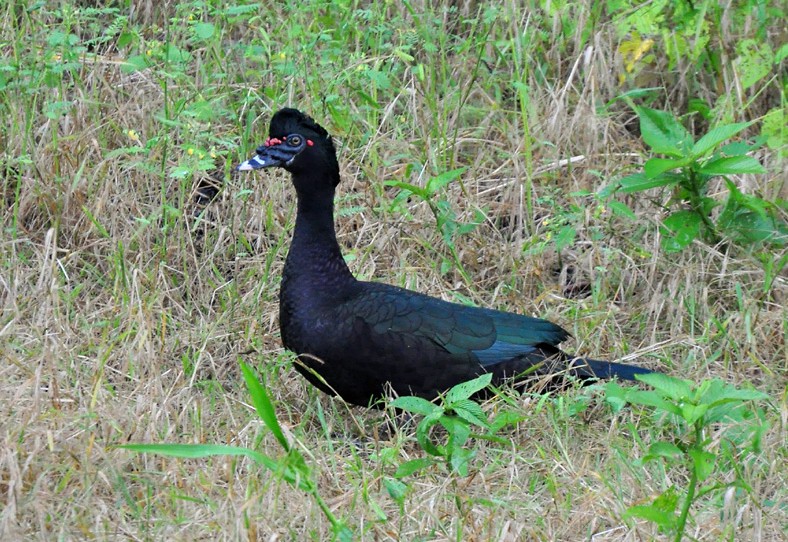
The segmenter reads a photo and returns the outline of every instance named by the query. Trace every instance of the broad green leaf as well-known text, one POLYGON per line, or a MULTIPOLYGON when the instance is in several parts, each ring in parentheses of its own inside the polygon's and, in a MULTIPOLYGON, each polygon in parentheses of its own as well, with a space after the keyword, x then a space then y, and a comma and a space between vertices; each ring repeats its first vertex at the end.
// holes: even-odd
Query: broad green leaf
POLYGON ((468 468, 470 461, 476 454, 474 450, 472 450, 461 448, 455 449, 451 455, 449 463, 453 471, 463 476, 468 476, 468 468))
POLYGON ((693 460, 693 467, 696 474, 701 482, 708 478, 713 472, 716 459, 716 455, 705 450, 693 448, 689 450, 689 454, 693 460))
POLYGON ((121 32, 118 37, 116 45, 119 50, 124 48, 133 42, 135 38, 135 34, 132 32, 121 32))
POLYGON ((491 383, 492 375, 491 373, 485 373, 474 379, 456 385, 447 392, 444 398, 444 402, 447 406, 451 406, 453 403, 462 399, 468 399, 476 393, 484 389, 491 383))
POLYGON ((259 417, 273 434, 282 447, 289 452, 290 446, 282 431, 277 418, 275 410, 263 385, 258 379, 255 373, 244 362, 240 362, 243 376, 254 405, 259 417))
POLYGON ((688 403, 685 403, 680 406, 682 418, 689 424, 694 424, 705 415, 709 407, 704 404, 696 405, 688 403))
POLYGON ((439 409, 427 415, 417 426, 416 433, 417 440, 424 451, 431 455, 438 456, 445 456, 445 450, 441 447, 434 444, 430 438, 430 429, 440 421, 445 416, 443 413, 443 409, 439 409))
MULTIPOLYGON (((715 398, 715 401, 710 405, 716 405, 723 402, 734 401, 757 401, 769 399, 769 395, 761 391, 748 389, 727 389, 720 396, 715 398)), ((705 397, 704 399, 709 399, 705 397)))
POLYGON ((410 396, 404 396, 394 399, 390 404, 392 407, 399 408, 408 412, 425 415, 429 415, 438 410, 442 412, 442 408, 429 401, 420 397, 410 396))
POLYGON ((606 200, 612 195, 620 189, 620 182, 614 181, 601 187, 596 193, 598 198, 602 200, 606 200))
POLYGON ((397 478, 403 478, 408 476, 433 464, 433 460, 429 458, 417 458, 400 464, 394 475, 397 478))
POLYGON ((659 457, 669 459, 678 459, 684 456, 684 452, 674 444, 662 441, 657 441, 650 446, 648 452, 648 456, 659 457))
POLYGON ((121 71, 125 73, 130 73, 144 70, 150 66, 149 62, 146 56, 142 55, 132 55, 127 58, 125 62, 121 66, 121 71))
POLYGON ((470 436, 470 425, 464 420, 458 417, 450 416, 443 416, 437 421, 446 429, 449 434, 451 444, 454 449, 465 444, 470 436))
POLYGON ((627 395, 633 391, 631 388, 625 388, 621 386, 614 380, 604 384, 605 396, 605 400, 610 406, 614 413, 618 413, 627 405, 627 395))
POLYGON ((614 215, 626 217, 631 220, 637 220, 637 215, 624 203, 613 200, 610 201, 605 204, 612 210, 614 215))
POLYGON ((383 483, 390 497, 400 504, 403 500, 409 490, 409 486, 399 480, 385 476, 383 483))
POLYGON ((401 189, 401 190, 410 192, 419 197, 425 201, 429 199, 429 194, 427 190, 416 185, 400 181, 385 181, 384 185, 396 187, 401 189))
POLYGON ((636 517, 650 521, 658 525, 664 529, 670 529, 674 526, 676 519, 675 514, 670 512, 666 512, 652 505, 636 505, 628 508, 625 514, 625 517, 636 517))
POLYGON ((468 422, 477 426, 487 429, 489 429, 489 424, 483 411, 478 403, 470 399, 466 399, 464 400, 460 400, 452 404, 451 407, 456 414, 468 422))
POLYGON ((730 195, 718 220, 719 227, 731 238, 740 243, 768 243, 775 246, 788 246, 788 225, 782 217, 784 213, 772 203, 755 196, 742 193, 734 183, 726 179, 730 195))
POLYGON ((700 173, 708 175, 723 175, 753 173, 766 173, 766 169, 755 159, 749 156, 733 156, 714 159, 703 165, 699 170, 700 173))
POLYGON ((740 423, 749 416, 752 411, 746 408, 743 402, 732 400, 731 401, 723 402, 709 408, 705 414, 703 420, 705 425, 721 422, 733 424, 740 423))
POLYGON ((717 207, 721 205, 721 203, 715 199, 707 196, 702 196, 699 201, 700 207, 705 214, 709 216, 713 210, 717 207))
POLYGON ((184 49, 182 49, 170 43, 165 49, 167 61, 171 63, 182 64, 186 64, 191 60, 192 56, 190 52, 184 49))
POLYGON ((719 221, 720 227, 730 237, 740 243, 765 243, 777 247, 785 247, 788 243, 788 225, 778 217, 764 215, 740 205, 733 214, 722 214, 719 221))
POLYGON ((700 114, 705 120, 710 120, 712 116, 711 113, 711 108, 708 103, 704 100, 699 98, 691 98, 688 102, 688 113, 696 112, 700 114))
POLYGON ((571 417, 580 415, 587 410, 590 405, 590 397, 586 395, 582 395, 572 399, 566 401, 566 414, 571 417))
POLYGON ((693 158, 697 159, 703 156, 718 146, 722 142, 732 137, 754 123, 752 122, 745 122, 743 123, 737 123, 719 126, 712 129, 697 141, 694 145, 691 152, 693 158))
POLYGON ((426 192, 431 195, 458 178, 467 170, 467 167, 462 167, 442 173, 435 177, 429 179, 426 184, 426 192))
POLYGON ((728 157, 741 155, 745 155, 759 148, 761 145, 757 140, 752 143, 741 141, 735 141, 721 146, 716 154, 715 158, 719 156, 724 157, 728 157))
POLYGON ((780 47, 775 54, 774 63, 779 64, 788 57, 788 43, 783 43, 780 47))
POLYGON ((492 433, 486 433, 482 434, 476 433, 472 433, 471 435, 474 439, 487 441, 492 442, 505 447, 510 447, 512 443, 511 438, 497 436, 492 433))
POLYGON ((679 168, 684 167, 692 161, 689 158, 673 159, 651 158, 644 165, 644 171, 647 179, 651 180, 657 178, 663 173, 679 168))
POLYGON ((660 391, 666 396, 675 401, 680 401, 692 396, 692 391, 689 381, 683 380, 660 373, 647 373, 649 374, 636 375, 636 379, 649 385, 660 391))
POLYGON ((632 404, 635 404, 654 407, 665 412, 675 414, 680 416, 681 414, 680 408, 675 404, 667 400, 657 392, 652 390, 634 390, 626 395, 626 401, 632 404))
POLYGON ((489 429, 490 433, 494 433, 505 427, 515 426, 520 422, 528 418, 527 416, 508 410, 506 410, 497 414, 489 425, 489 429))
POLYGON ((671 215, 665 219, 660 229, 662 233, 662 243, 663 249, 667 252, 678 252, 690 244, 699 235, 702 219, 698 214, 691 211, 680 211, 671 215))
POLYGON ((646 143, 654 152, 682 158, 692 143, 692 138, 682 124, 670 113, 643 107, 635 107, 640 120, 641 135, 646 143))
POLYGON ((709 384, 703 391, 699 398, 699 403, 714 406, 729 402, 743 402, 769 399, 769 395, 763 392, 752 389, 739 389, 734 386, 715 378, 709 382, 709 384))
POLYGON ((632 193, 646 190, 658 187, 678 184, 681 178, 680 176, 670 174, 666 173, 655 178, 648 178, 645 173, 637 173, 623 178, 619 181, 620 185, 620 191, 623 193, 632 193))
MULTIPOLYGON (((378 503, 376 500, 372 499, 366 500, 365 504, 368 506, 378 522, 385 522, 389 521, 389 516, 378 503)), ((353 538, 352 537, 347 542, 352 542, 353 538)))
POLYGON ((196 36, 200 39, 205 40, 210 39, 214 35, 215 31, 215 26, 211 23, 201 22, 194 25, 193 29, 196 36))
POLYGON ((664 529, 673 529, 678 518, 675 514, 679 499, 675 487, 671 486, 654 500, 651 505, 641 505, 628 508, 625 517, 631 516, 643 518, 656 523, 664 529))

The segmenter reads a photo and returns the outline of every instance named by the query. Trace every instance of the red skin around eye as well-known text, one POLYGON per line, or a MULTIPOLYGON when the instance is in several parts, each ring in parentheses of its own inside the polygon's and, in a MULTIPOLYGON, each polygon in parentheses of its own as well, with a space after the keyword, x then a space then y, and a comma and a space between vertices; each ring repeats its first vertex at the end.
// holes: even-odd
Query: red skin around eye
MULTIPOLYGON (((270 137, 264 142, 264 146, 268 147, 276 145, 282 144, 284 141, 278 138, 274 138, 270 137)), ((314 146, 314 142, 311 140, 306 139, 306 142, 309 147, 314 146)))

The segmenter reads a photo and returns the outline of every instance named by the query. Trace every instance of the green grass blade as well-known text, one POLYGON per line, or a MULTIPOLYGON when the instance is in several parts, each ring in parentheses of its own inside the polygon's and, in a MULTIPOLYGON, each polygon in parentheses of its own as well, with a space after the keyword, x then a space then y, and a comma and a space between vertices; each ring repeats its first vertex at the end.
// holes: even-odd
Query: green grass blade
POLYGON ((258 415, 265 424, 274 435, 277 440, 286 451, 290 451, 290 445, 285 437, 277 419, 275 410, 266 390, 264 386, 257 377, 253 370, 244 363, 240 362, 242 373, 254 405, 258 415))
POLYGON ((275 470, 279 463, 262 453, 246 448, 227 445, 211 444, 171 444, 161 443, 159 444, 130 444, 118 446, 118 448, 126 449, 140 453, 152 453, 172 457, 191 459, 218 456, 245 456, 270 469, 275 470))
POLYGON ((185 459, 195 459, 218 456, 242 456, 251 459, 260 465, 280 476, 287 482, 305 491, 311 491, 312 487, 308 479, 297 475, 295 471, 280 461, 273 459, 262 453, 246 448, 227 445, 207 444, 139 444, 133 443, 117 447, 140 453, 149 453, 185 459))

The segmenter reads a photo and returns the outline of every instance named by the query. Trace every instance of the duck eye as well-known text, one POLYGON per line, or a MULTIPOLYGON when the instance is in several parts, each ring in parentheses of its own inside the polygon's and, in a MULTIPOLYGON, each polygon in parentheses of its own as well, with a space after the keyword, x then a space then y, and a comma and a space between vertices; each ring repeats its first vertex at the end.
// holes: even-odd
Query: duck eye
POLYGON ((293 135, 288 138, 289 145, 290 144, 294 146, 299 146, 302 142, 302 140, 300 136, 296 135, 293 135))

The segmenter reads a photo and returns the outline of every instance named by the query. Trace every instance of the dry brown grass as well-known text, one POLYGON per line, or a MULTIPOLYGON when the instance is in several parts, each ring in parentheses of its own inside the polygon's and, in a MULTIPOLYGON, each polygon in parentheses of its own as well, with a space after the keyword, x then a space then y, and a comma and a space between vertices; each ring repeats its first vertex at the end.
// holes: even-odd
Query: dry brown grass
MULTIPOLYGON (((167 81, 154 69, 125 73, 119 62, 128 51, 90 51, 79 58, 79 67, 55 87, 5 91, 1 105, 6 124, 0 167, 5 212, 0 240, 0 346, 0 540, 321 540, 329 538, 329 526, 310 498, 244 459, 179 460, 131 453, 114 447, 129 442, 225 443, 247 446, 277 457, 277 444, 255 419, 237 368, 240 357, 265 374, 283 425, 314 468, 322 494, 363 540, 653 540, 660 536, 650 524, 621 518, 629 504, 647 502, 671 484, 686 484, 684 471, 633 467, 658 429, 634 411, 613 415, 600 404, 578 416, 567 415, 562 403, 515 399, 524 420, 505 434, 512 446, 478 442, 473 474, 465 479, 433 468, 407 481, 411 487, 400 509, 382 484, 403 461, 422 456, 407 428, 387 442, 363 436, 358 447, 342 435, 373 434, 383 415, 348 407, 309 388, 280 347, 276 317, 278 281, 294 215, 294 199, 285 175, 234 176, 196 225, 191 205, 201 175, 182 181, 165 176, 193 143, 216 147, 223 171, 262 138, 271 109, 293 104, 309 111, 341 141, 342 184, 338 233, 355 273, 454 300, 460 294, 481 305, 540 315, 561 323, 578 339, 568 349, 636 362, 696 381, 714 376, 739 384, 748 382, 772 396, 762 454, 741 464, 752 494, 728 494, 724 500, 702 499, 694 510, 692 536, 699 540, 783 540, 788 522, 786 451, 788 362, 785 273, 764 293, 764 271, 746 252, 696 244, 679 255, 665 255, 658 241, 661 196, 628 199, 640 218, 635 224, 601 211, 591 197, 571 194, 598 186, 641 159, 642 144, 624 127, 632 115, 623 106, 611 114, 596 114, 597 106, 618 94, 616 40, 610 24, 600 26, 585 57, 580 34, 544 54, 557 68, 547 83, 532 73, 529 109, 524 117, 507 84, 514 67, 501 62, 475 74, 461 55, 442 59, 458 88, 471 88, 463 108, 445 106, 437 118, 431 100, 453 102, 406 70, 396 89, 378 93, 382 111, 374 116, 350 90, 337 89, 347 126, 328 114, 316 92, 320 82, 276 75, 232 46, 259 38, 260 22, 228 24, 222 52, 194 46, 185 77, 167 81), (412 200, 407 214, 387 210, 394 193, 381 182, 403 179, 407 164, 422 163, 406 180, 417 183, 456 164, 470 168, 444 195, 465 223, 481 208, 484 223, 456 243, 471 284, 455 271, 440 274, 440 259, 449 255, 426 205, 412 200), (549 220, 572 204, 582 208, 576 242, 563 251, 522 252, 548 231, 549 220), (209 96, 232 112, 207 124, 186 119, 168 127, 161 119, 163 110, 209 96), (70 103, 64 116, 45 117, 46 105, 62 100, 70 103), (147 153, 114 150, 145 145, 153 137, 170 137, 147 153), (524 179, 530 179, 537 202, 529 217, 524 179), (252 140, 242 142, 247 113, 255 116, 252 140), (225 81, 212 80, 204 67, 229 73, 225 81), (633 442, 641 422, 648 428, 633 442)), ((3 7, 2 59, 36 58, 35 47, 22 36, 41 38, 65 27, 57 15, 3 7)), ((776 151, 763 151, 759 157, 771 173, 741 180, 753 190, 772 195, 786 188, 784 163, 776 151)), ((150 3, 135 3, 143 40, 163 40, 166 21, 150 3)), ((535 22, 513 4, 495 31, 502 37, 535 22)), ((91 29, 76 23, 70 30, 85 39, 91 29)), ((271 36, 284 36, 288 25, 271 25, 271 36)), ((484 405, 490 413, 505 406, 503 398, 484 405)), ((477 3, 460 3, 460 13, 474 14, 477 3)), ((564 401, 569 405, 583 392, 570 390, 564 401)), ((677 81, 667 95, 686 94, 677 81)), ((391 5, 390 17, 410 17, 391 5)), ((738 96, 731 76, 729 93, 738 96)))

